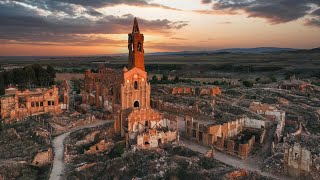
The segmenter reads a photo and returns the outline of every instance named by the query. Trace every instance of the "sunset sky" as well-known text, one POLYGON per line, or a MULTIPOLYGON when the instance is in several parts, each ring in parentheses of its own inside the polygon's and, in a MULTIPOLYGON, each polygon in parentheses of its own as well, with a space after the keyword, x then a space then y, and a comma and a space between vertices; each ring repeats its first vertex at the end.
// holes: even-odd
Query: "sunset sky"
POLYGON ((225 48, 270 47, 313 48, 320 46, 320 0, 0 0, 0 56, 30 56, 99 55, 123 53, 127 53, 127 34, 131 32, 134 17, 138 18, 140 30, 145 36, 145 52, 213 50, 225 48))

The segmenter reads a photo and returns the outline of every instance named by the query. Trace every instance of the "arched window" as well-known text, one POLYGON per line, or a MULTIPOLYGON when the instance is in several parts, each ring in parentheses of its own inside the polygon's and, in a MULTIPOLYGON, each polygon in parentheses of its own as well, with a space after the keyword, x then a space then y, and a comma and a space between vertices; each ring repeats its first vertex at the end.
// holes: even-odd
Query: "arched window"
POLYGON ((138 89, 138 82, 136 80, 134 83, 134 89, 138 89))
POLYGON ((142 45, 139 41, 138 43, 138 51, 141 52, 142 52, 142 45))
POLYGON ((134 107, 139 108, 139 102, 137 101, 134 102, 134 107))

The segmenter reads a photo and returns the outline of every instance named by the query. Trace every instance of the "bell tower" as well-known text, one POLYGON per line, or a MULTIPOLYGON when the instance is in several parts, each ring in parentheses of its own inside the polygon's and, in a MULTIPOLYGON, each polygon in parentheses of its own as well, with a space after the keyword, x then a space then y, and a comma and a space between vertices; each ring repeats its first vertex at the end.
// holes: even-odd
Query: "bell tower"
POLYGON ((143 45, 144 41, 144 35, 142 34, 140 34, 140 32, 137 20, 135 17, 132 32, 131 34, 128 34, 128 41, 129 59, 129 70, 135 67, 136 67, 144 71, 145 71, 144 58, 144 49, 143 45))

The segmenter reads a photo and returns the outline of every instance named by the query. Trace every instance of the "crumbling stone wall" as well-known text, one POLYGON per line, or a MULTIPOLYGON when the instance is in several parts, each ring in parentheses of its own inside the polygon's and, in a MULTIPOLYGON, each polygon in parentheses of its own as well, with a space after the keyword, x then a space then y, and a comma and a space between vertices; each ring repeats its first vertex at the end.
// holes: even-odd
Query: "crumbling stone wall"
POLYGON ((82 91, 81 89, 82 99, 82 103, 100 108, 113 112, 113 106, 120 103, 120 96, 121 84, 123 80, 122 72, 107 68, 103 65, 100 65, 97 73, 88 70, 85 72, 85 76, 82 91))
POLYGON ((303 177, 307 176, 310 172, 310 167, 312 164, 311 154, 310 151, 302 147, 297 143, 295 143, 294 146, 289 148, 285 150, 284 155, 284 168, 286 173, 291 176, 296 177, 303 177))
POLYGON ((111 149, 114 145, 114 143, 112 142, 105 142, 105 140, 101 140, 100 142, 90 147, 89 150, 85 151, 85 154, 94 154, 102 152, 109 150, 111 150, 111 149))
POLYGON ((214 96, 221 95, 222 93, 221 89, 217 86, 215 87, 173 87, 171 93, 173 95, 184 95, 201 96, 214 96))
POLYGON ((240 158, 245 159, 247 158, 250 153, 255 141, 255 136, 251 136, 253 137, 248 141, 248 143, 243 144, 239 144, 238 154, 240 158))
POLYGON ((1 118, 5 119, 4 123, 11 123, 13 119, 18 119, 18 120, 37 114, 51 113, 55 114, 59 114, 62 112, 59 103, 59 92, 58 87, 54 86, 51 88, 39 88, 31 90, 28 89, 23 91, 8 91, 9 94, 5 94, 1 99, 1 118))
POLYGON ((59 97, 60 105, 62 110, 66 110, 68 111, 70 107, 70 89, 69 82, 66 80, 64 80, 61 84, 59 88, 59 97))
POLYGON ((193 88, 189 87, 175 87, 172 89, 172 93, 170 94, 177 95, 194 95, 195 93, 193 88))
POLYGON ((144 133, 137 136, 137 146, 143 149, 148 148, 153 148, 157 147, 161 144, 162 144, 173 141, 177 139, 177 131, 168 131, 166 132, 154 130, 150 130, 148 133, 144 133))
POLYGON ((242 132, 244 126, 245 118, 245 117, 241 118, 221 124, 207 124, 204 122, 198 121, 189 116, 185 116, 186 130, 186 134, 187 138, 189 138, 201 143, 205 145, 212 145, 216 143, 219 144, 218 147, 223 147, 224 140, 233 137, 241 132, 242 132), (220 144, 217 142, 221 140, 220 144))
POLYGON ((204 88, 200 88, 200 94, 198 95, 202 96, 206 95, 207 96, 217 96, 222 94, 222 93, 221 89, 217 86, 217 87, 204 88))

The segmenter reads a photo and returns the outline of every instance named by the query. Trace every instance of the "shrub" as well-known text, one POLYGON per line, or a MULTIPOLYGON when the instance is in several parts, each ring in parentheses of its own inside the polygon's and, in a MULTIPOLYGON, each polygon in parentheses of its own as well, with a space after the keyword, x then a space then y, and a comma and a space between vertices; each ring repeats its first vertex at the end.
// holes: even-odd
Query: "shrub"
POLYGON ((248 80, 244 81, 243 80, 243 85, 247 87, 253 87, 253 82, 251 81, 246 81, 248 80))

